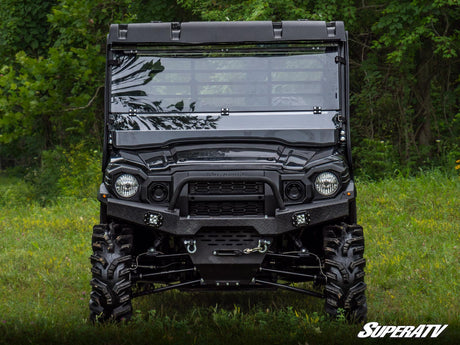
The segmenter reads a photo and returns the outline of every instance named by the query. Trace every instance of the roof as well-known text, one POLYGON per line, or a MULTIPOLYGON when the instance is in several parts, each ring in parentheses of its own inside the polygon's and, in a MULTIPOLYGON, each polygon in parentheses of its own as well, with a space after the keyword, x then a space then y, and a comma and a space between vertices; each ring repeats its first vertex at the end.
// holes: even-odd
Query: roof
POLYGON ((144 44, 153 43, 192 44, 215 43, 250 42, 302 41, 346 41, 346 34, 343 22, 339 21, 334 22, 300 20, 279 22, 263 21, 238 21, 216 22, 162 22, 119 24, 111 24, 108 38, 108 44, 144 44))

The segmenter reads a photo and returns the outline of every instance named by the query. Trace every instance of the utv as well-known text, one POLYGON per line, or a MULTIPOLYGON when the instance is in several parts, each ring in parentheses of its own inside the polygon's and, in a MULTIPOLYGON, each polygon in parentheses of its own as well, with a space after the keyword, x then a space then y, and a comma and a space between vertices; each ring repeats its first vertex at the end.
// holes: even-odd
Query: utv
POLYGON ((173 289, 190 291, 211 290, 285 289, 324 299, 326 312, 334 317, 341 308, 349 319, 362 322, 367 312, 364 277, 364 241, 362 227, 356 224, 356 193, 351 162, 347 33, 342 22, 301 21, 204 22, 125 24, 112 25, 108 36, 105 97, 105 127, 103 165, 104 178, 97 197, 101 204, 99 224, 94 226, 92 238, 92 289, 90 301, 90 318, 95 321, 128 320, 132 313, 132 298, 173 289))

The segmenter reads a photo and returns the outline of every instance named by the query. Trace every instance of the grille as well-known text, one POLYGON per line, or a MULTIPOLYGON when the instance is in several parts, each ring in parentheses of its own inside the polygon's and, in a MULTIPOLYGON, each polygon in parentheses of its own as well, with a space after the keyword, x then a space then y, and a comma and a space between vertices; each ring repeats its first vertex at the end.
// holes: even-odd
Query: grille
POLYGON ((198 195, 239 195, 264 194, 264 183, 257 181, 195 181, 189 183, 189 194, 198 195))
POLYGON ((195 201, 189 203, 189 214, 192 216, 244 216, 263 215, 265 214, 264 205, 264 201, 224 201, 220 202, 212 201, 195 201))
POLYGON ((216 246, 249 247, 257 245, 260 235, 252 228, 202 228, 195 236, 198 242, 198 246, 206 245, 211 247, 216 246))

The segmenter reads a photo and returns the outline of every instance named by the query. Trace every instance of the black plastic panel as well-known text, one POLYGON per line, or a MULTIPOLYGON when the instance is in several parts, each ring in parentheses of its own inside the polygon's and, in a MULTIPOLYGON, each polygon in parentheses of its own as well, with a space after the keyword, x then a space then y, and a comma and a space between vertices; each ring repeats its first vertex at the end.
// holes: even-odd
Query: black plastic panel
POLYGON ((192 201, 189 205, 189 212, 190 216, 218 217, 227 216, 235 217, 248 216, 261 216, 265 214, 264 201, 192 201))
POLYGON ((118 148, 136 148, 149 147, 180 142, 184 143, 192 141, 198 142, 202 142, 204 138, 208 141, 212 141, 221 142, 225 140, 230 141, 246 141, 251 140, 265 142, 274 142, 298 145, 308 145, 317 147, 331 146, 336 143, 335 136, 335 129, 297 129, 273 130, 265 129, 259 130, 201 130, 179 131, 118 131, 114 132, 114 146, 118 148))
POLYGON ((253 194, 264 194, 264 183, 259 181, 195 181, 189 183, 189 194, 194 195, 234 195, 240 194, 244 195, 253 194))
POLYGON ((197 246, 202 247, 202 246, 217 247, 229 247, 236 248, 241 250, 248 247, 251 248, 257 246, 260 236, 253 228, 247 227, 240 228, 203 228, 194 236, 197 240, 197 246))
POLYGON ((142 43, 184 43, 188 44, 207 43, 279 41, 288 41, 309 40, 328 41, 335 40, 346 41, 346 35, 343 22, 307 21, 284 21, 280 24, 267 21, 254 21, 236 22, 195 22, 173 23, 151 23, 117 24, 111 25, 108 40, 108 44, 119 43, 125 44, 142 43))

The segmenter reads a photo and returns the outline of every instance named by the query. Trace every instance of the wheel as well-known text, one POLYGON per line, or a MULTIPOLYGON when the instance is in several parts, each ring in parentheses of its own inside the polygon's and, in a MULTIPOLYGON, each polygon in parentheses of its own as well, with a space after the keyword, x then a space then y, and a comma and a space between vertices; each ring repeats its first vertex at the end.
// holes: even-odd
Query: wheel
POLYGON ((92 264, 92 278, 91 282, 92 290, 90 297, 90 319, 93 321, 103 322, 109 320, 118 321, 129 320, 132 314, 131 295, 132 297, 130 275, 132 259, 131 253, 132 249, 133 241, 132 229, 123 225, 112 223, 108 225, 104 224, 94 226, 93 231, 92 242, 93 254, 90 259, 92 264))
POLYGON ((325 297, 326 297, 325 306, 326 312, 333 317, 337 316, 339 309, 343 309, 348 320, 354 322, 361 322, 366 320, 367 314, 367 307, 365 293, 366 285, 364 282, 364 275, 365 259, 363 258, 364 248, 364 239, 362 226, 356 225, 349 225, 343 223, 339 225, 333 225, 325 227, 324 232, 324 245, 325 259, 324 272, 326 276, 325 297))

